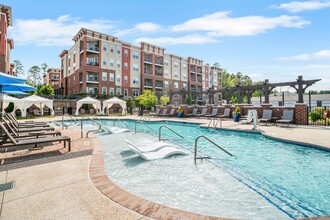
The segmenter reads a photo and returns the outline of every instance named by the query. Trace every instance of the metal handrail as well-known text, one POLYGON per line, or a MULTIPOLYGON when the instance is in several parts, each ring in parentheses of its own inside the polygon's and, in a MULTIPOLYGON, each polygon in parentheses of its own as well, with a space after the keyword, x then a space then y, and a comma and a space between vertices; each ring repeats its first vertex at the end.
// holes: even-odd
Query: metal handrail
POLYGON ((221 118, 214 117, 213 119, 212 117, 208 125, 208 128, 210 128, 210 125, 213 120, 213 127, 216 128, 217 128, 217 126, 220 120, 220 127, 222 127, 222 119, 224 118, 219 117, 221 118))
POLYGON ((87 116, 85 116, 80 119, 81 123, 81 138, 83 138, 83 119, 86 119, 84 118, 92 120, 93 122, 99 125, 99 128, 96 130, 91 130, 87 131, 86 136, 87 139, 88 137, 89 132, 96 131, 102 130, 101 129, 102 127, 100 123, 91 118, 87 116))
POLYGON ((211 140, 205 136, 201 135, 202 136, 198 136, 195 140, 195 144, 194 157, 194 161, 196 164, 196 160, 199 159, 203 159, 206 157, 201 157, 197 158, 197 143, 200 138, 204 138, 205 139, 220 149, 226 153, 231 156, 235 156, 234 155, 230 153, 211 140))
POLYGON ((163 125, 159 127, 159 141, 161 141, 161 130, 164 126, 166 128, 175 134, 183 139, 184 139, 184 137, 173 130, 167 126, 165 125, 163 125))
MULTIPOLYGON (((74 120, 73 118, 71 115, 71 121, 73 119, 74 122, 73 124, 70 124, 66 126, 65 125, 66 129, 70 126, 72 125, 72 126, 76 125, 77 122, 75 118, 74 120)), ((67 114, 63 114, 62 117, 62 131, 64 128, 64 116, 70 116, 67 114)))
POLYGON ((118 119, 114 119, 112 120, 113 122, 113 126, 115 126, 115 122, 118 121, 122 123, 128 127, 129 126, 128 123, 121 121, 123 120, 118 119))
POLYGON ((137 123, 139 123, 143 125, 149 129, 154 132, 154 129, 153 129, 149 126, 143 123, 143 121, 139 121, 135 120, 135 133, 137 133, 137 123))

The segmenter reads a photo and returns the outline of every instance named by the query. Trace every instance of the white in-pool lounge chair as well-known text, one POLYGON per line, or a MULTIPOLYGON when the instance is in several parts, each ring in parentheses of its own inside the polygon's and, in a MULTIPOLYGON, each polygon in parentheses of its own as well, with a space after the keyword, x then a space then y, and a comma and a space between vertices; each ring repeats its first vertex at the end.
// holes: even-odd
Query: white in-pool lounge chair
POLYGON ((163 141, 147 143, 142 143, 138 145, 139 144, 134 144, 128 140, 126 139, 124 139, 126 143, 133 146, 139 150, 139 151, 143 153, 148 152, 157 151, 161 149, 161 148, 168 147, 176 148, 175 146, 169 143, 163 142, 163 141))
POLYGON ((102 126, 102 129, 109 133, 114 134, 120 133, 129 132, 130 130, 126 128, 112 127, 110 127, 102 126))
POLYGON ((160 149, 157 151, 146 152, 142 152, 137 148, 134 146, 130 144, 128 144, 129 149, 137 154, 146 160, 152 160, 161 159, 177 154, 181 154, 185 155, 188 153, 184 151, 174 147, 164 147, 160 149))
POLYGON ((247 118, 245 120, 241 120, 240 123, 243 124, 250 124, 252 122, 253 118, 252 114, 252 110, 248 110, 247 118))

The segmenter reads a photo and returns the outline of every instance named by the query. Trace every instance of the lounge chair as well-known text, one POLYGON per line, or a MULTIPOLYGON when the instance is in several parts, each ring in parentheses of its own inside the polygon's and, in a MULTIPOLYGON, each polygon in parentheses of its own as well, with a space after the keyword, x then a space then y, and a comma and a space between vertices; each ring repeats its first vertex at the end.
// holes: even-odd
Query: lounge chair
POLYGON ((169 117, 173 117, 175 115, 176 109, 174 108, 172 108, 168 114, 167 114, 163 116, 169 117))
POLYGON ((1 118, 9 125, 11 126, 13 130, 17 133, 25 133, 39 131, 51 131, 56 130, 52 127, 39 127, 35 126, 31 127, 16 127, 18 126, 14 124, 16 123, 12 123, 12 121, 8 120, 8 118, 6 117, 1 118))
POLYGON ((148 114, 150 115, 148 116, 155 117, 160 115, 160 108, 156 109, 156 112, 152 114, 148 114))
POLYGON ((133 143, 126 139, 124 139, 126 143, 131 145, 138 149, 140 152, 144 153, 148 152, 157 151, 165 147, 171 147, 176 148, 175 146, 169 143, 161 141, 152 143, 143 143, 143 145, 141 144, 143 146, 136 145, 138 144, 133 144, 133 143))
POLYGON ((289 124, 292 122, 294 122, 293 116, 294 114, 294 110, 283 110, 283 112, 282 119, 276 121, 276 127, 278 123, 288 124, 287 125, 289 128, 289 124))
POLYGON ((192 112, 192 113, 185 115, 188 117, 196 116, 197 112, 198 112, 198 108, 194 108, 192 112))
POLYGON ((134 146, 130 144, 128 144, 129 149, 137 154, 141 157, 146 160, 153 160, 160 159, 171 156, 177 154, 181 154, 185 155, 188 153, 180 149, 173 147, 164 147, 156 151, 146 152, 142 152, 137 148, 134 146))
POLYGON ((247 124, 251 123, 253 119, 252 114, 252 110, 248 110, 248 113, 246 119, 240 121, 241 124, 247 124))
POLYGON ((23 123, 19 123, 15 117, 13 115, 9 114, 4 114, 3 117, 4 117, 18 128, 22 128, 39 127, 49 127, 49 125, 44 123, 45 122, 40 123, 36 123, 32 121, 27 122, 23 123))
POLYGON ((224 114, 220 115, 218 115, 218 117, 223 119, 224 118, 229 118, 230 116, 230 108, 225 108, 224 110, 224 114))
POLYGON ((37 146, 37 144, 48 143, 56 142, 61 141, 59 142, 63 141, 64 142, 64 146, 66 149, 66 144, 68 141, 68 151, 71 151, 71 140, 69 137, 65 136, 59 136, 43 138, 38 138, 28 139, 18 140, 12 136, 6 128, 1 122, 0 124, 0 128, 5 132, 5 136, 12 142, 7 144, 2 144, 1 147, 4 148, 20 146, 33 145, 37 146))
POLYGON ((61 136, 61 132, 59 131, 34 131, 23 133, 17 133, 12 126, 5 121, 4 120, 4 125, 5 123, 6 127, 15 138, 26 138, 33 137, 50 136, 48 135, 57 136, 61 136))
POLYGON ((167 108, 162 109, 164 110, 158 115, 161 116, 165 116, 167 112, 167 108))
POLYGON ((207 112, 207 108, 202 108, 202 110, 200 114, 196 114, 196 117, 204 117, 205 116, 207 112))
POLYGON ((33 115, 37 116, 41 116, 41 112, 39 110, 35 109, 33 111, 33 115))
POLYGON ((218 108, 213 108, 211 114, 205 115, 205 117, 210 118, 216 117, 218 113, 218 108))
POLYGON ((130 130, 126 128, 112 127, 101 126, 103 127, 101 128, 109 133, 114 134, 120 133, 129 132, 130 132, 130 130))
POLYGON ((95 110, 93 109, 89 109, 89 113, 91 114, 95 114, 95 110))
POLYGON ((16 118, 12 113, 6 113, 5 115, 10 118, 12 122, 17 124, 20 127, 21 126, 25 127, 24 126, 28 125, 28 126, 32 125, 39 126, 50 126, 48 125, 44 122, 37 122, 31 121, 19 122, 16 118))
POLYGON ((262 122, 266 124, 267 127, 267 123, 271 121, 272 119, 272 110, 263 110, 263 113, 262 118, 259 119, 259 123, 262 122))

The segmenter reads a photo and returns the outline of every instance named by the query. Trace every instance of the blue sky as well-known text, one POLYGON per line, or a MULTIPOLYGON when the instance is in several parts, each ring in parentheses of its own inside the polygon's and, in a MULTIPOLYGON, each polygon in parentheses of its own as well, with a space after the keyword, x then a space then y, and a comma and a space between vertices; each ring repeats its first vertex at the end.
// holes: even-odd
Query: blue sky
POLYGON ((330 89, 330 0, 308 1, 277 1, 257 0, 253 1, 239 0, 234 1, 226 0, 170 0, 164 1, 138 0, 118 1, 106 0, 91 1, 61 0, 51 1, 29 0, 2 0, 1 4, 12 7, 13 26, 9 30, 9 37, 14 39, 15 47, 12 51, 12 60, 17 59, 23 63, 26 72, 31 66, 46 63, 51 67, 60 67, 60 60, 58 56, 63 49, 69 49, 73 44, 72 39, 81 27, 87 28, 118 37, 121 40, 137 45, 141 40, 164 47, 167 52, 185 57, 190 56, 202 59, 206 63, 212 64, 218 62, 223 68, 232 73, 241 72, 248 75, 255 81, 268 79, 272 82, 294 81, 298 75, 303 75, 305 79, 323 79, 310 89, 330 89))

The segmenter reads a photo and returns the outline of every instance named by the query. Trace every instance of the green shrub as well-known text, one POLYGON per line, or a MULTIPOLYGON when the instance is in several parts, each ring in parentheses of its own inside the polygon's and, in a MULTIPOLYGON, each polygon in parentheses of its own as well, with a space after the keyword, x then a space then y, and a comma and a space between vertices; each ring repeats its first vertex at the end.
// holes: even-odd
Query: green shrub
POLYGON ((315 122, 321 119, 323 119, 323 114, 318 112, 319 111, 313 111, 309 113, 309 116, 312 121, 315 122))

